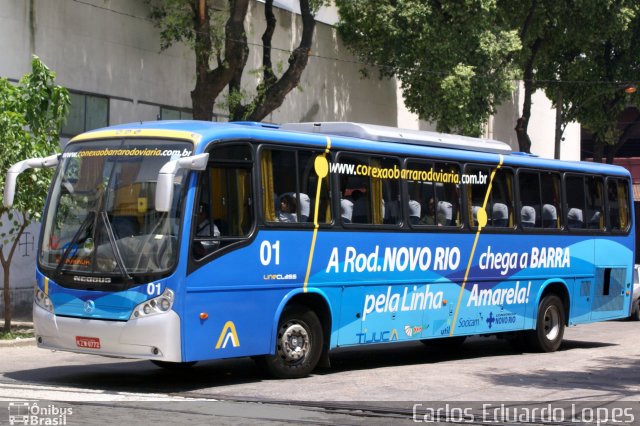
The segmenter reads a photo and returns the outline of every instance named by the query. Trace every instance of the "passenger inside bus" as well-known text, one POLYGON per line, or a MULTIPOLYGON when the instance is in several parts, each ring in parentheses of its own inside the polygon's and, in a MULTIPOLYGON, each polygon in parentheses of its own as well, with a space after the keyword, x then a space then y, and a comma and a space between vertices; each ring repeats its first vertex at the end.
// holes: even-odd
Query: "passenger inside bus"
POLYGON ((430 197, 427 203, 427 211, 425 215, 421 218, 420 223, 420 224, 429 225, 434 225, 436 224, 435 217, 435 201, 433 197, 430 197))
POLYGON ((370 223, 369 216, 369 201, 367 196, 360 190, 353 190, 351 195, 353 202, 353 212, 352 221, 355 223, 370 223))
MULTIPOLYGON (((211 222, 209 204, 200 203, 198 209, 196 217, 196 238, 209 238, 220 237, 220 232, 215 223, 211 222)), ((201 258, 211 253, 218 248, 220 244, 220 240, 207 240, 199 239, 193 242, 193 253, 196 258, 201 258)))
POLYGON ((438 226, 448 226, 452 225, 453 210, 453 206, 450 202, 446 201, 439 201, 437 208, 437 213, 436 217, 438 226))
POLYGON ((408 204, 409 214, 409 222, 414 225, 419 223, 420 219, 421 211, 421 206, 419 202, 415 200, 411 199, 413 200, 409 200, 408 204))
POLYGON ((346 198, 342 198, 340 201, 341 213, 342 222, 345 223, 351 223, 353 212, 353 203, 350 199, 346 198))
POLYGON ((296 198, 290 193, 286 193, 281 196, 279 205, 278 214, 278 221, 282 222, 291 223, 297 222, 297 218, 296 214, 297 210, 297 205, 296 198))

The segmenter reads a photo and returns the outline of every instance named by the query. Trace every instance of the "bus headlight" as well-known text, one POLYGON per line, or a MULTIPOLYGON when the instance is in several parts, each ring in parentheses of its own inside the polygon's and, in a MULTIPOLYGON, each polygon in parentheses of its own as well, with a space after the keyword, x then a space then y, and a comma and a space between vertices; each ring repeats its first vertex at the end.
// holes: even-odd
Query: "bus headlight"
POLYGON ((161 295, 157 297, 144 302, 136 306, 131 314, 130 319, 135 319, 168 312, 172 307, 174 299, 174 292, 167 288, 161 295))
POLYGON ((52 313, 54 312, 54 308, 51 300, 46 293, 36 286, 34 294, 34 300, 37 305, 46 310, 52 313))

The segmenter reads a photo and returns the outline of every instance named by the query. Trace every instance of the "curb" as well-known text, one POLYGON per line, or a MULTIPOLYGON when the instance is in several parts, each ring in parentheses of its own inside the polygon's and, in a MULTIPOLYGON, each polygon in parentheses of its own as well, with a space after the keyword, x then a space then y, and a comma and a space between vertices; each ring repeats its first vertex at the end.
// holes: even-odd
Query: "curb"
POLYGON ((5 348, 23 347, 32 346, 36 346, 36 338, 35 337, 31 338, 27 338, 10 340, 0 340, 0 349, 5 348))

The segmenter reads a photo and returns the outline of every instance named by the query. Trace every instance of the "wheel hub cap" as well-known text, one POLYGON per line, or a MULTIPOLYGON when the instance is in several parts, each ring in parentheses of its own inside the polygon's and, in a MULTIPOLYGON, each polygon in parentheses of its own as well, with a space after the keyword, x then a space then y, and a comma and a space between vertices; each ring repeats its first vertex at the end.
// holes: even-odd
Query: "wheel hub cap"
POLYGON ((307 332, 301 325, 295 324, 291 324, 286 327, 281 337, 281 347, 282 353, 286 361, 291 362, 297 361, 305 357, 309 350, 309 337, 307 332))

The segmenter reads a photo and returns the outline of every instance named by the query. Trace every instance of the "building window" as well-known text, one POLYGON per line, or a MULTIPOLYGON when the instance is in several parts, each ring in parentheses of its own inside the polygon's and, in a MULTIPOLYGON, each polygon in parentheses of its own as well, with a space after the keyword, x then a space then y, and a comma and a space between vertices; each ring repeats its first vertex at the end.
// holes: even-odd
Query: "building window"
POLYGON ((94 129, 108 126, 109 118, 109 98, 107 97, 71 92, 69 94, 71 104, 66 123, 63 126, 61 132, 63 136, 73 136, 94 129))
POLYGON ((161 107, 160 112, 160 120, 193 120, 193 115, 191 111, 178 109, 174 108, 165 107, 161 107))

